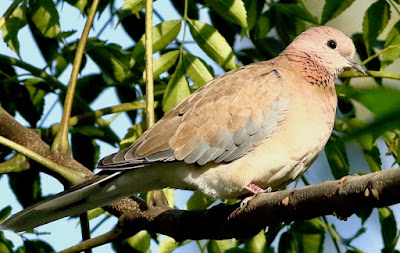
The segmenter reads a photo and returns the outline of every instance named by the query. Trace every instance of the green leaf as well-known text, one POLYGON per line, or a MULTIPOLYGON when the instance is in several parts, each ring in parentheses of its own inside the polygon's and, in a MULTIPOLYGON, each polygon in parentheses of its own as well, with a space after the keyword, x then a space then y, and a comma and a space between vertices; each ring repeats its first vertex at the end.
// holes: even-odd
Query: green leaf
POLYGON ((381 167, 382 163, 380 156, 380 152, 378 147, 376 146, 374 146, 369 150, 364 149, 363 152, 365 158, 370 168, 371 172, 376 172, 381 171, 381 167))
POLYGON ((247 14, 242 0, 205 0, 205 3, 209 6, 220 15, 224 18, 234 23, 239 25, 243 28, 247 28, 247 14))
POLYGON ((89 104, 93 102, 104 90, 106 87, 107 89, 107 84, 104 80, 103 76, 100 74, 92 74, 94 75, 90 75, 84 76, 78 79, 76 89, 76 94, 77 94, 89 104))
POLYGON ((8 95, 12 100, 21 116, 28 121, 31 127, 35 127, 43 112, 44 104, 44 97, 46 93, 43 89, 39 86, 42 82, 36 79, 26 79, 24 85, 10 83, 10 86, 6 81, 6 91, 8 95))
POLYGON ((325 147, 325 151, 327 158, 332 174, 333 175, 335 179, 339 179, 349 174, 349 163, 345 146, 342 140, 340 140, 334 133, 330 138, 328 142, 325 147))
POLYGON ((221 34, 213 27, 207 24, 197 20, 189 20, 190 31, 194 39, 201 49, 211 58, 224 68, 227 69, 232 69, 236 68, 235 62, 232 49, 221 34))
POLYGON ((274 5, 277 9, 283 13, 287 14, 285 15, 293 16, 301 20, 307 21, 314 24, 318 24, 318 19, 311 14, 303 5, 299 4, 292 4, 280 3, 276 3, 278 4, 274 4, 274 5))
POLYGON ((278 253, 294 253, 298 252, 297 249, 295 239, 293 235, 289 230, 288 232, 284 232, 281 236, 279 240, 278 249, 278 253))
POLYGON ((395 158, 395 162, 399 164, 400 162, 400 132, 399 130, 395 130, 393 131, 386 131, 382 136, 382 137, 386 144, 388 148, 388 152, 387 155, 391 155, 395 158))
POLYGON ((134 14, 136 14, 145 7, 146 0, 125 0, 125 2, 122 7, 121 10, 119 17, 120 17, 120 21, 127 17, 128 16, 134 14))
POLYGON ((80 14, 84 14, 88 5, 88 1, 90 0, 66 0, 64 1, 75 7, 82 13, 80 14))
POLYGON ((124 138, 121 141, 119 145, 120 145, 120 149, 122 149, 126 148, 134 142, 141 136, 145 129, 145 123, 143 120, 141 123, 134 125, 128 129, 128 131, 124 138))
POLYGON ((158 253, 169 253, 171 252, 179 246, 179 243, 174 240, 173 238, 166 236, 161 242, 158 247, 158 253))
POLYGON ((360 219, 361 217, 361 225, 364 225, 366 221, 370 216, 372 212, 373 209, 371 208, 362 208, 357 211, 356 210, 356 214, 360 219))
MULTIPOLYGON (((153 53, 157 52, 169 45, 178 35, 181 28, 181 20, 172 20, 170 21, 165 21, 153 27, 153 53)), ((136 45, 133 50, 132 57, 130 64, 132 67, 139 59, 139 58, 143 57, 145 52, 145 37, 144 34, 136 45)))
POLYGON ((83 126, 75 126, 71 131, 71 133, 78 133, 84 135, 93 139, 98 139, 108 143, 111 145, 116 146, 120 141, 117 135, 111 130, 107 127, 102 127, 90 125, 85 125, 83 126))
MULTIPOLYGON (((174 50, 172 51, 170 51, 162 55, 156 60, 154 61, 153 66, 153 78, 157 78, 158 77, 163 73, 172 67, 175 63, 178 58, 180 50, 174 50)), ((145 81, 146 77, 145 79, 146 72, 144 72, 143 74, 143 78, 145 81)))
POLYGON ((3 233, 3 232, 0 231, 0 252, 3 253, 10 253, 15 252, 12 250, 14 245, 13 244, 10 240, 6 239, 3 233))
POLYGON ((382 32, 386 26, 390 18, 390 4, 383 0, 378 0, 368 8, 364 16, 363 25, 363 36, 367 50, 368 56, 370 56, 372 49, 375 45, 377 38, 382 32))
MULTIPOLYGON (((357 232, 352 236, 349 238, 341 238, 341 242, 345 245, 348 246, 352 246, 350 245, 353 240, 357 238, 361 235, 365 233, 367 230, 366 228, 362 227, 360 228, 359 228, 357 232)), ((370 210, 372 210, 371 208, 370 210)))
POLYGON ((264 3, 262 1, 254 0, 247 0, 245 1, 245 5, 247 12, 247 17, 248 29, 251 30, 252 30, 256 23, 261 12, 263 8, 264 3))
POLYGON ((323 9, 321 20, 321 25, 323 25, 329 21, 337 17, 338 16, 350 6, 354 1, 355 0, 326 0, 323 9))
POLYGON ((236 247, 236 243, 233 242, 228 240, 210 240, 207 245, 207 248, 208 252, 219 253, 225 253, 226 251, 236 247))
POLYGON ((41 200, 42 200, 42 196, 40 179, 38 170, 28 170, 23 173, 14 173, 8 174, 10 187, 11 187, 19 202, 23 207, 27 207, 41 200))
POLYGON ((400 21, 398 21, 393 27, 390 31, 385 41, 385 43, 384 48, 393 47, 395 48, 389 49, 382 54, 382 62, 381 69, 385 68, 396 60, 400 58, 400 21))
POLYGON ((267 243, 265 233, 263 229, 262 231, 255 236, 245 242, 245 248, 250 250, 250 252, 255 253, 262 253, 266 252, 266 247, 267 243))
POLYGON ((183 58, 183 66, 186 71, 188 75, 196 85, 198 87, 200 87, 207 83, 213 79, 213 76, 203 61, 189 53, 185 52, 184 51, 183 58))
POLYGON ((93 170, 96 166, 97 162, 99 159, 99 152, 100 148, 96 141, 90 137, 82 134, 76 133, 72 133, 71 136, 71 143, 73 158, 82 164, 87 168, 91 170, 93 170))
POLYGON ((209 206, 215 202, 215 199, 198 191, 195 191, 188 201, 187 201, 185 209, 190 211, 193 210, 204 210, 208 208, 209 206))
POLYGON ((42 34, 44 36, 49 38, 53 38, 59 35, 60 31, 59 17, 58 12, 54 3, 52 0, 29 0, 29 8, 28 10, 30 14, 32 21, 42 34))
POLYGON ((143 230, 141 231, 135 235, 127 239, 128 244, 134 249, 140 252, 150 252, 149 248, 150 246, 150 241, 151 237, 149 233, 146 231, 143 230))
POLYGON ((326 226, 319 217, 314 219, 306 221, 297 222, 292 225, 291 230, 296 238, 297 244, 299 248, 299 252, 314 253, 318 253, 323 252, 323 248, 325 236, 325 232, 326 226))
POLYGON ((17 37, 18 33, 22 27, 23 27, 27 24, 26 17, 26 9, 27 11, 26 5, 22 5, 17 7, 9 17, 4 25, 2 29, 2 36, 4 40, 11 49, 19 56, 19 42, 17 37))
POLYGON ((90 220, 100 216, 101 215, 106 212, 104 209, 100 208, 95 208, 93 209, 92 209, 88 211, 87 212, 88 219, 90 220))
POLYGON ((51 253, 55 252, 53 248, 47 243, 41 240, 24 240, 24 251, 27 253, 51 253))
MULTIPOLYGON (((199 19, 199 9, 197 6, 197 1, 195 0, 188 0, 187 3, 187 17, 193 19, 199 19)), ((187 1, 177 0, 171 0, 172 4, 182 17, 184 16, 185 2, 187 1)))
POLYGON ((188 83, 181 63, 178 63, 178 65, 174 73, 169 81, 165 91, 162 104, 164 113, 166 113, 170 110, 177 104, 184 99, 190 95, 190 91, 188 83))
POLYGON ((170 188, 166 188, 164 189, 163 190, 164 194, 168 202, 169 207, 174 208, 175 200, 174 190, 170 188))
POLYGON ((7 218, 10 214, 12 209, 11 206, 7 206, 1 210, 0 211, 0 223, 7 218))
POLYGON ((392 210, 388 207, 378 208, 379 216, 379 221, 380 219, 382 237, 384 245, 384 249, 389 250, 386 252, 392 252, 394 248, 396 245, 398 238, 398 233, 397 224, 392 210))
POLYGON ((104 42, 93 39, 94 40, 88 41, 86 52, 95 63, 99 66, 103 73, 112 79, 120 83, 123 83, 126 77, 126 72, 128 68, 128 63, 127 61, 130 57, 129 53, 121 49, 120 46, 113 44, 104 45, 104 42))
POLYGON ((293 224, 292 226, 292 230, 302 233, 311 234, 324 232, 326 228, 326 226, 320 218, 315 218, 313 219, 304 221, 300 221, 293 224))
POLYGON ((142 10, 135 15, 129 15, 126 17, 122 19, 120 15, 120 21, 124 29, 132 39, 137 43, 145 32, 145 14, 142 10))

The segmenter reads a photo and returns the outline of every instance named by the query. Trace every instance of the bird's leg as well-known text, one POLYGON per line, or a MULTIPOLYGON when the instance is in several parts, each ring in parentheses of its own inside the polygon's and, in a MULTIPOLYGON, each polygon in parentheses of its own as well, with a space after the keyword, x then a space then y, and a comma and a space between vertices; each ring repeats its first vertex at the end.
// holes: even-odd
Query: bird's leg
POLYGON ((262 188, 252 183, 250 183, 244 188, 251 192, 254 194, 250 196, 243 199, 240 205, 241 208, 243 208, 247 205, 248 201, 249 201, 257 196, 257 194, 262 193, 268 193, 272 191, 272 189, 273 188, 269 187, 265 189, 262 189, 262 188))
POLYGON ((270 187, 266 188, 268 189, 263 189, 260 187, 252 183, 250 183, 244 188, 246 189, 253 193, 254 194, 253 196, 259 193, 267 193, 272 191, 272 188, 270 187))

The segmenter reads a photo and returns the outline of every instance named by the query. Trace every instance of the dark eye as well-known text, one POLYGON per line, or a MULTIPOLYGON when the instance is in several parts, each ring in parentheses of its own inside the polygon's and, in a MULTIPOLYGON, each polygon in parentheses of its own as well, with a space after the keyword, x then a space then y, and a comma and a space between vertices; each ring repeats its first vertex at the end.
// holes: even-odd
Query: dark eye
POLYGON ((327 43, 328 47, 330 47, 332 49, 336 49, 337 45, 336 41, 332 40, 329 40, 327 43))

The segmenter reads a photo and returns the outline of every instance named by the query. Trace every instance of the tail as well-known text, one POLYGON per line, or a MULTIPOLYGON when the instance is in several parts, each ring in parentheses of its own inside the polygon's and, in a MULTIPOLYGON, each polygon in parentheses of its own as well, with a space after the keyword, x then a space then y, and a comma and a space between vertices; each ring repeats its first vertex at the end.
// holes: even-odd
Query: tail
POLYGON ((64 217, 76 215, 97 207, 106 205, 117 200, 113 194, 102 194, 102 192, 111 193, 105 186, 108 182, 121 174, 121 172, 116 172, 110 175, 97 175, 89 181, 74 186, 67 190, 36 204, 29 207, 14 215, 5 221, 0 226, 0 230, 11 230, 17 232, 21 232, 50 222, 64 217))

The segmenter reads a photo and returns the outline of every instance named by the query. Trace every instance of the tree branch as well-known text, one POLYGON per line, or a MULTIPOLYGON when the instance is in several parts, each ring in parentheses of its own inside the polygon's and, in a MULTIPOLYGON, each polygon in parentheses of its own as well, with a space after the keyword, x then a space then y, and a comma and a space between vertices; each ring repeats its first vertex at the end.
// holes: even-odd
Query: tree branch
POLYGON ((81 64, 84 51, 89 34, 97 8, 100 0, 94 0, 90 8, 85 26, 78 44, 77 47, 74 59, 72 72, 66 95, 60 130, 57 134, 52 146, 52 150, 58 150, 62 152, 69 153, 68 132, 69 127, 68 122, 70 118, 75 90, 76 85, 81 64))
POLYGON ((189 239, 195 240, 206 239, 214 239, 247 238, 253 236, 266 227, 276 225, 283 222, 288 224, 293 221, 309 219, 325 215, 334 215, 341 219, 345 219, 363 208, 368 208, 388 206, 400 202, 400 169, 392 169, 360 176, 356 175, 344 177, 340 180, 330 181, 315 185, 269 193, 263 193, 250 200, 243 208, 240 204, 230 205, 220 204, 207 210, 195 211, 188 211, 156 207, 143 210, 138 209, 122 215, 116 228, 112 231, 98 238, 86 241, 62 252, 66 253, 77 252, 73 249, 83 250, 87 247, 94 247, 109 242, 112 234, 112 240, 127 238, 142 230, 146 230, 167 235, 178 241, 189 239))

